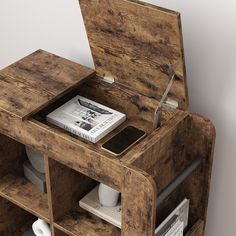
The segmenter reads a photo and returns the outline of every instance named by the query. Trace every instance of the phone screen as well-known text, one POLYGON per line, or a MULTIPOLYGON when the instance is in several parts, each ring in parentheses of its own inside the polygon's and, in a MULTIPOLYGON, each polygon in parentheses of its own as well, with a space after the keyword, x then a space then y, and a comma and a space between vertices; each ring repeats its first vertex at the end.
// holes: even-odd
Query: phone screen
POLYGON ((127 149, 133 144, 139 140, 143 137, 144 137, 146 133, 143 131, 135 127, 131 126, 128 126, 125 128, 109 140, 107 142, 102 145, 102 148, 116 155, 119 155, 127 149))

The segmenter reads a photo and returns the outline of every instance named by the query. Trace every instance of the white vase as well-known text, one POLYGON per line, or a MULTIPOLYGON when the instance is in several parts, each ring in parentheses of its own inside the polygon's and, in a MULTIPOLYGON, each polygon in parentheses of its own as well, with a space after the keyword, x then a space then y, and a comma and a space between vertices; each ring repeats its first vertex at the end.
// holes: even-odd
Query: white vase
POLYGON ((101 205, 109 207, 115 207, 118 203, 120 192, 119 192, 104 184, 100 183, 99 185, 98 192, 99 202, 100 200, 101 205))

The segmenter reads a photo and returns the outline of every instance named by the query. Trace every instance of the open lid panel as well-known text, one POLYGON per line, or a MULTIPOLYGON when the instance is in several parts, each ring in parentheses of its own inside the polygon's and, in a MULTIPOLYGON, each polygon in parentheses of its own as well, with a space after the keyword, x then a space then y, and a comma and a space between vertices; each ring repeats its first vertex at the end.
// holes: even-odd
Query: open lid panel
POLYGON ((188 100, 182 36, 180 14, 176 12, 168 10, 134 0, 79 0, 92 52, 97 73, 103 77, 109 77, 139 93, 160 101, 169 81, 168 70, 168 66, 174 69, 178 77, 173 86, 169 94, 169 98, 178 102, 180 109, 187 109, 188 105, 188 100))

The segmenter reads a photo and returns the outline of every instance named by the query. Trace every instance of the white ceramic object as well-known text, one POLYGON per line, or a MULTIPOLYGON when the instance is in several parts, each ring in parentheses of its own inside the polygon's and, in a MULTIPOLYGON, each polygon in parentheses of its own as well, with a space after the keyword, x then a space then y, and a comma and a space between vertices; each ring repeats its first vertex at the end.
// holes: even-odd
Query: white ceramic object
POLYGON ((32 227, 33 231, 36 236, 51 236, 51 233, 49 225, 44 221, 40 219, 39 219, 33 223, 32 227))
POLYGON ((121 229, 121 202, 119 201, 116 207, 109 207, 102 205, 101 204, 98 197, 98 189, 99 185, 98 185, 93 189, 85 196, 79 201, 79 206, 85 210, 95 215, 109 223, 112 224, 121 229))
POLYGON ((32 166, 39 172, 44 174, 45 172, 44 164, 44 160, 43 156, 40 152, 35 150, 31 148, 26 146, 26 152, 29 160, 32 166))
POLYGON ((104 184, 100 183, 99 185, 98 192, 99 202, 100 200, 101 205, 108 207, 115 207, 118 203, 120 192, 119 192, 104 184))

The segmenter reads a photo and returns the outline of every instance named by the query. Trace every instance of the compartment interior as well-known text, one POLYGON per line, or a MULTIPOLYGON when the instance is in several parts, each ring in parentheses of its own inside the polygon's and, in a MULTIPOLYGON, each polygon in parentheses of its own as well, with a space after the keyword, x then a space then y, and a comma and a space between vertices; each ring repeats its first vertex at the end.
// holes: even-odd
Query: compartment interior
MULTIPOLYGON (((158 205, 156 215, 157 216, 156 221, 156 228, 182 201, 186 198, 190 200, 189 217, 187 230, 186 228, 185 233, 190 232, 197 222, 201 221, 204 226, 203 220, 205 215, 205 210, 203 202, 204 200, 204 188, 202 188, 204 179, 204 169, 206 166, 205 160, 196 170, 192 172, 192 174, 187 177, 167 198, 158 205)), ((192 234, 187 234, 190 235, 192 234)))
MULTIPOLYGON (((79 200, 83 198, 88 193, 99 183, 62 164, 54 160, 49 158, 49 168, 51 187, 52 208, 54 221, 54 226, 59 236, 73 233, 75 235, 91 235, 93 236, 102 234, 103 235, 121 235, 120 229, 83 209, 79 205, 79 200)), ((204 170, 206 163, 204 162, 181 183, 157 208, 157 213, 156 227, 181 203, 184 198, 190 199, 189 221, 187 229, 185 231, 185 235, 192 236, 194 232, 203 231, 204 225, 203 217, 205 213, 204 208, 200 203, 204 200, 204 197, 202 185, 204 180, 204 170)))
POLYGON ((120 235, 120 230, 114 226, 104 221, 98 217, 82 209, 79 205, 79 200, 80 200, 95 187, 98 183, 92 179, 89 178, 70 168, 65 166, 54 160, 49 158, 49 168, 51 187, 52 211, 54 223, 55 228, 58 229, 59 235, 63 235, 60 231, 70 234, 77 235, 92 235, 90 236, 101 235, 109 236, 112 235, 120 235))
POLYGON ((0 134, 0 196, 6 199, 38 217, 48 222, 49 222, 49 215, 47 194, 42 193, 31 183, 24 177, 23 164, 27 157, 24 145, 4 135, 0 134))
POLYGON ((1 196, 0 199, 0 235, 3 236, 10 236, 8 235, 15 236, 22 236, 22 234, 26 231, 32 227, 33 222, 37 220, 37 217, 36 217, 24 210, 3 198, 1 196))
MULTIPOLYGON (((66 134, 74 138, 74 141, 83 142, 84 144, 96 149, 98 152, 103 153, 107 156, 112 155, 101 149, 102 144, 122 129, 128 125, 132 125, 137 127, 143 130, 147 133, 147 136, 153 132, 152 125, 153 127, 153 122, 154 112, 159 103, 156 99, 149 98, 143 95, 137 93, 118 83, 109 84, 109 83, 103 81, 99 76, 96 76, 85 82, 52 104, 43 109, 35 115, 33 117, 34 120, 41 123, 62 134, 66 134), (65 130, 50 123, 46 119, 46 115, 59 107, 77 95, 80 95, 97 102, 114 109, 126 114, 127 120, 120 125, 119 127, 112 131, 107 135, 95 144, 87 141, 79 137, 76 137, 72 134, 65 130)), ((170 119, 174 117, 178 110, 170 109, 165 106, 163 109, 162 121, 162 125, 167 124, 170 119)), ((121 159, 126 153, 122 155, 120 157, 121 159)))

